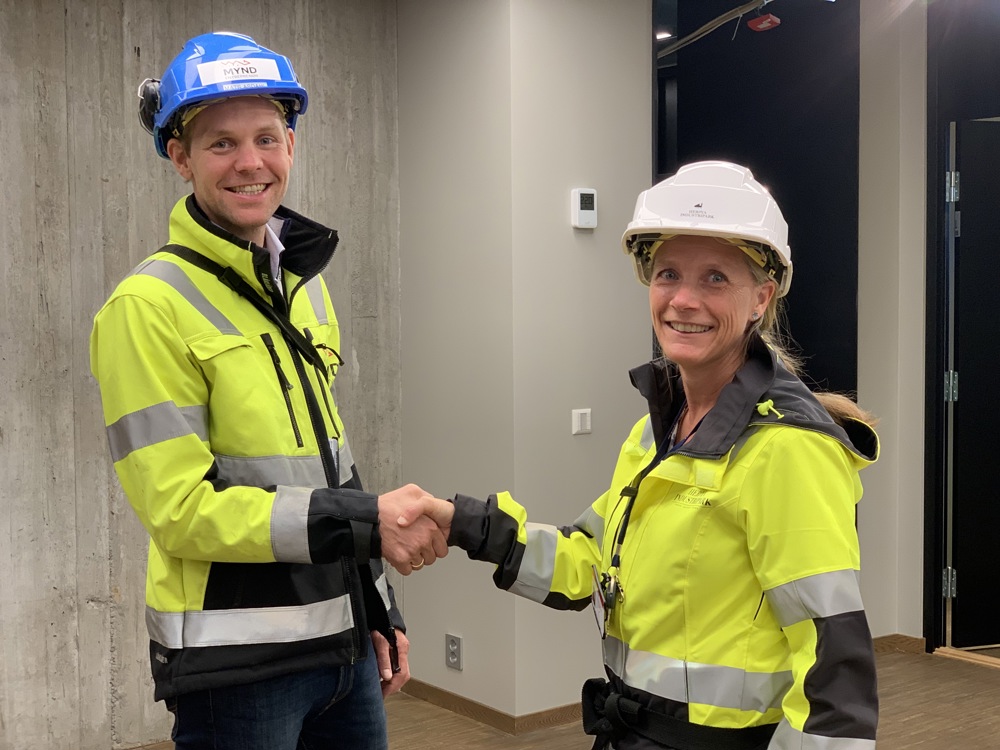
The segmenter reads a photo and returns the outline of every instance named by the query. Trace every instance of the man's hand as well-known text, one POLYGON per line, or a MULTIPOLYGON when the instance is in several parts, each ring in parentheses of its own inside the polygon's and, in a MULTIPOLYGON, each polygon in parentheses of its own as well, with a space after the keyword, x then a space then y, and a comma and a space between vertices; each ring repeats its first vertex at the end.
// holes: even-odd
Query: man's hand
POLYGON ((404 577, 414 570, 433 563, 436 559, 448 555, 447 531, 443 532, 432 518, 433 514, 442 515, 441 504, 451 505, 431 496, 415 485, 410 484, 378 497, 379 529, 382 546, 382 555, 404 577))
POLYGON ((408 662, 409 641, 403 631, 397 630, 396 633, 398 662, 400 671, 396 673, 392 672, 390 653, 390 646, 386 638, 377 631, 371 631, 372 644, 376 656, 382 691, 383 699, 394 693, 399 691, 410 678, 410 673, 408 662))

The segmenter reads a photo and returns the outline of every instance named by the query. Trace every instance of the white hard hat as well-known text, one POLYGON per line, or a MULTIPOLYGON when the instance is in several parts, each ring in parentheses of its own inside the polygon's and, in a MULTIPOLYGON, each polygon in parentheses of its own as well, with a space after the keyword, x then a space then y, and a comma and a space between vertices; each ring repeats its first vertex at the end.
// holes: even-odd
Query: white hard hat
POLYGON ((788 227, 778 206, 765 187, 755 180, 749 169, 725 161, 702 161, 683 166, 675 174, 641 193, 638 198, 633 219, 628 225, 622 238, 623 251, 632 257, 638 280, 648 286, 654 253, 666 239, 680 235, 695 235, 715 237, 739 247, 759 265, 777 285, 779 298, 788 292, 792 275, 791 253, 787 243, 788 227))

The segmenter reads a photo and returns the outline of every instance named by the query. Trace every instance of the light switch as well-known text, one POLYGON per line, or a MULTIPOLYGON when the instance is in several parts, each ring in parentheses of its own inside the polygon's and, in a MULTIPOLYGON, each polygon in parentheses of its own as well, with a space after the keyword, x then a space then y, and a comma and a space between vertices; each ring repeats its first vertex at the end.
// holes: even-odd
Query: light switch
POLYGON ((591 433, 591 408, 585 408, 581 409, 572 409, 572 434, 575 435, 591 433))

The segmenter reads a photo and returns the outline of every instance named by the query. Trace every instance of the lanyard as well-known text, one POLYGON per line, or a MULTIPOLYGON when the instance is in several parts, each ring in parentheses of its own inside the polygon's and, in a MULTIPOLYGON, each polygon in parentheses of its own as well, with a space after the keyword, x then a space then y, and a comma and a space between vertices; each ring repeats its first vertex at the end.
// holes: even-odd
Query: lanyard
MULTIPOLYGON (((609 613, 614 607, 618 599, 622 597, 619 575, 621 560, 621 551, 631 515, 637 496, 640 483, 667 455, 683 446, 694 432, 699 428, 703 418, 681 442, 674 446, 672 438, 664 441, 652 459, 621 492, 621 499, 628 498, 627 503, 615 541, 608 571, 602 574, 600 580, 603 591, 605 610, 609 613)), ((675 420, 670 432, 671 437, 676 435, 680 420, 685 410, 682 408, 675 420)))

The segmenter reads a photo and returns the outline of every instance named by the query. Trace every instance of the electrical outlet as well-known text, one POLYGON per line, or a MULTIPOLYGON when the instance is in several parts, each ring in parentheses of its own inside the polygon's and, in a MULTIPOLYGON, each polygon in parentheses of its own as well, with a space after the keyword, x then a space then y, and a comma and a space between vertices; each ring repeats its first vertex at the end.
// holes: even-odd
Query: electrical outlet
POLYGON ((463 655, 462 640, 461 636, 446 634, 446 651, 445 655, 447 667, 460 671, 463 669, 463 655))

